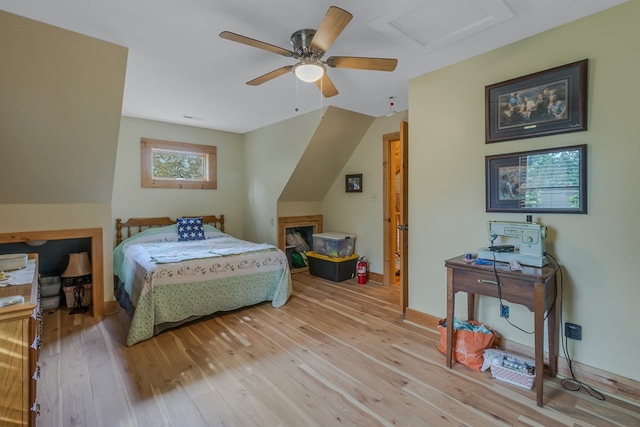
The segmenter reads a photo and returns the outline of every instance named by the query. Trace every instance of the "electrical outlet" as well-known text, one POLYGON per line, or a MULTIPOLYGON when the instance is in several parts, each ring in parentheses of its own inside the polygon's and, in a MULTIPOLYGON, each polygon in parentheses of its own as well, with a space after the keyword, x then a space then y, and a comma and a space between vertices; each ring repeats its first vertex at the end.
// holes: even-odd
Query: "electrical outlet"
POLYGON ((573 323, 565 322, 565 336, 570 339, 579 340, 583 339, 582 338, 582 327, 579 325, 573 323))
POLYGON ((509 318, 509 308, 507 305, 501 304, 500 307, 500 317, 509 318))

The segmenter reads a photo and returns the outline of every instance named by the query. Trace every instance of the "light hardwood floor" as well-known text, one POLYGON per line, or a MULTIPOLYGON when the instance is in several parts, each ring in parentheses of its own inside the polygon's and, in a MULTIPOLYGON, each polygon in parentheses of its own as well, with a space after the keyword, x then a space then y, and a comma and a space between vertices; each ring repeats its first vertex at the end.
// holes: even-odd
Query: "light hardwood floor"
POLYGON ((598 401, 583 392, 568 392, 557 379, 545 378, 543 409, 536 406, 534 392, 493 379, 488 371, 480 374, 456 363, 451 371, 445 367, 444 357, 436 348, 438 333, 405 322, 397 309, 398 288, 373 284, 359 285, 353 280, 335 283, 301 273, 293 275, 295 291, 287 304, 278 310, 266 303, 238 311, 220 314, 167 332, 131 347, 124 346, 129 317, 121 312, 97 322, 87 315, 70 315, 64 309, 44 316, 45 346, 41 354, 42 376, 37 388, 41 411, 37 426, 393 426, 640 426, 640 399, 608 395, 605 401, 598 401))

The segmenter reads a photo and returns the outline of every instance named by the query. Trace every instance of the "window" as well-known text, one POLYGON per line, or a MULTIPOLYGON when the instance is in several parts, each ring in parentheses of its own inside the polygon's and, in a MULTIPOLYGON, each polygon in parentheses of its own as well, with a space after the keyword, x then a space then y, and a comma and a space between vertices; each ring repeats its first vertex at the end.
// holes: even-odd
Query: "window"
POLYGON ((578 150, 572 150, 520 157, 520 161, 523 167, 524 206, 534 208, 541 205, 557 209, 580 209, 580 154, 578 150))
POLYGON ((546 212, 587 214, 587 208, 587 145, 579 145, 515 153, 486 156, 486 182, 487 212, 546 212))
POLYGON ((216 169, 217 157, 217 150, 215 146, 210 146, 141 138, 141 188, 207 189, 217 189, 217 173, 216 169))

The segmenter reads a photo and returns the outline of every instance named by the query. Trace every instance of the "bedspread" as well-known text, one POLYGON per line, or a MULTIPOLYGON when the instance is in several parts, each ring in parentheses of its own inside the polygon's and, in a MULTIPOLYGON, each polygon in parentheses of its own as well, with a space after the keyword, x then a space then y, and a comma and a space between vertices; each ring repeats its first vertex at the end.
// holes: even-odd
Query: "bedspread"
POLYGON ((271 245, 250 243, 222 234, 213 238, 195 242, 150 242, 125 244, 118 247, 114 256, 114 274, 119 277, 135 309, 126 345, 131 345, 154 336, 154 326, 165 323, 178 322, 196 316, 203 316, 219 311, 227 311, 269 300, 275 308, 286 303, 292 290, 289 266, 286 256, 282 251, 271 245))

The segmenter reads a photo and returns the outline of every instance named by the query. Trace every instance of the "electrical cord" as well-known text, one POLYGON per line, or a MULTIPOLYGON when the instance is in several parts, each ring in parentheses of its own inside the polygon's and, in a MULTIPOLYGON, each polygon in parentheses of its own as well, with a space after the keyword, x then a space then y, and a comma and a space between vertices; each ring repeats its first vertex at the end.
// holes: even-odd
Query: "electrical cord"
MULTIPOLYGON (((573 370, 572 361, 567 349, 568 345, 568 339, 565 335, 563 340, 561 341, 563 352, 568 365, 571 376, 570 378, 563 378, 560 382, 564 389, 571 391, 578 391, 583 388, 587 394, 598 400, 604 401, 605 397, 604 395, 589 385, 578 380, 573 370)), ((560 302, 559 306, 560 312, 560 325, 564 325, 562 311, 563 297, 563 276, 562 267, 555 257, 548 253, 547 256, 551 258, 556 264, 560 273, 559 288, 560 286, 560 302)))
MULTIPOLYGON (((493 253, 493 272, 496 279, 497 288, 500 307, 504 306, 502 296, 502 284, 499 277, 496 267, 496 256, 494 251, 493 253)), ((504 317, 505 321, 515 328, 527 334, 531 335, 535 333, 535 331, 528 331, 516 325, 510 321, 508 317, 504 317)), ((549 314, 555 307, 557 299, 557 288, 556 286, 554 298, 552 305, 545 315, 543 321, 546 321, 549 314)), ((497 236, 497 234, 490 234, 490 246, 494 246, 493 245, 497 236)))
MULTIPOLYGON (((563 378, 560 382, 563 387, 569 391, 578 391, 582 389, 593 398, 603 401, 605 400, 605 396, 594 388, 587 384, 577 379, 573 370, 572 361, 567 349, 568 345, 568 338, 564 335, 564 340, 560 339, 563 351, 571 376, 570 378, 563 378)), ((558 288, 560 288, 559 308, 560 314, 560 325, 564 325, 562 303, 563 305, 563 273, 561 265, 554 256, 547 252, 544 254, 552 259, 557 266, 560 273, 559 285, 555 287, 555 294, 553 303, 545 315, 544 320, 546 321, 550 312, 555 309, 556 302, 558 301, 558 288)), ((496 266, 496 256, 493 252, 493 270, 496 281, 500 306, 503 306, 502 293, 502 284, 496 266)), ((532 334, 536 331, 527 331, 511 322, 507 317, 503 318, 513 327, 527 334, 532 334)), ((490 239, 492 246, 495 239, 490 239)))
MULTIPOLYGON (((605 396, 601 393, 589 385, 578 380, 573 370, 572 361, 567 349, 568 345, 568 338, 565 336, 561 342, 564 355, 568 365, 571 378, 563 378, 560 382, 564 389, 571 391, 577 391, 584 389, 587 394, 598 400, 605 401, 605 396)), ((561 265, 556 258, 547 252, 545 255, 552 259, 557 266, 560 273, 560 278, 559 283, 555 290, 556 294, 552 305, 545 315, 544 320, 546 321, 550 312, 555 309, 555 305, 558 300, 558 288, 560 288, 560 302, 559 306, 560 314, 560 325, 564 324, 562 315, 563 291, 563 274, 561 265)), ((493 271, 496 279, 498 292, 498 298, 501 306, 503 305, 501 288, 502 284, 496 266, 496 258, 494 253, 493 271)), ((532 334, 536 331, 527 331, 511 322, 507 317, 503 318, 513 327, 527 334, 532 334)))
MULTIPOLYGON (((496 260, 495 253, 493 253, 493 270, 497 285, 498 299, 501 307, 503 306, 502 291, 501 293, 502 288, 502 284, 496 268, 496 260)), ((527 334, 534 334, 535 331, 528 331, 516 325, 510 321, 508 317, 504 317, 505 321, 515 328, 527 334)), ((548 312, 545 316, 545 321, 548 314, 548 312)), ((555 300, 554 303, 555 305, 555 300)))

